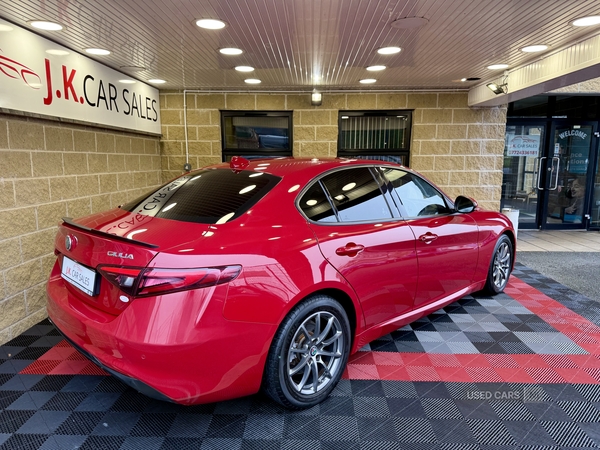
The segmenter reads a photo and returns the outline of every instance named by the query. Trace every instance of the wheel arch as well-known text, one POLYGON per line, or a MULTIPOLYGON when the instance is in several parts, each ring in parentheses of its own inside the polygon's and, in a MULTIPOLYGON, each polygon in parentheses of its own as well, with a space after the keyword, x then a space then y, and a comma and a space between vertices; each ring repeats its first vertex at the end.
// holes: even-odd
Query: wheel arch
MULTIPOLYGON (((351 349, 355 340, 357 328, 357 312, 354 303, 348 294, 341 290, 333 288, 324 288, 310 294, 311 296, 321 294, 330 296, 339 303, 345 311, 349 321, 351 329, 351 338, 352 336, 351 349)), ((302 301, 309 297, 305 297, 300 301, 302 301)))

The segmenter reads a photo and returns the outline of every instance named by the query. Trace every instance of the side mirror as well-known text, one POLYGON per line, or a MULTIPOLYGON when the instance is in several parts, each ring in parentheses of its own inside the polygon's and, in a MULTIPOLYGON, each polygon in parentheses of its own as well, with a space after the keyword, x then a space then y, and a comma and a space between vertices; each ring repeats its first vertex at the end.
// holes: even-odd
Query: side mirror
POLYGON ((470 198, 461 195, 456 198, 455 203, 455 210, 460 213, 470 213, 474 211, 477 206, 477 202, 470 198))

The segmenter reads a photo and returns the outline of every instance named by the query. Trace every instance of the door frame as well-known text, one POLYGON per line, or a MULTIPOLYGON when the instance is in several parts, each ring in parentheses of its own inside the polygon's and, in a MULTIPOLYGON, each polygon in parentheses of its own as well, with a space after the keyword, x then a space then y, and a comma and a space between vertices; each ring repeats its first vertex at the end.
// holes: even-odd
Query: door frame
POLYGON ((554 119, 548 121, 549 129, 544 150, 544 154, 547 158, 546 162, 549 163, 554 155, 553 151, 555 143, 554 142, 555 133, 558 128, 572 128, 577 125, 591 127, 590 145, 587 171, 585 175, 586 189, 583 204, 582 218, 581 223, 548 223, 548 211, 549 193, 547 190, 552 180, 546 178, 544 186, 546 191, 542 197, 544 201, 540 202, 538 213, 537 222, 540 230, 565 230, 588 229, 591 221, 585 215, 589 216, 591 212, 590 204, 593 193, 593 180, 598 154, 597 148, 598 144, 595 134, 598 130, 598 121, 570 119, 554 119))
POLYGON ((534 222, 519 222, 519 229, 561 230, 589 229, 591 221, 585 217, 591 214, 591 206, 594 189, 594 178, 599 156, 598 121, 561 118, 550 119, 541 117, 537 118, 507 118, 507 126, 543 126, 543 132, 537 170, 534 172, 537 194, 536 216, 534 222), (551 181, 547 171, 554 155, 554 145, 555 129, 562 127, 571 127, 575 125, 588 126, 592 127, 588 168, 586 175, 586 190, 583 205, 582 223, 547 223, 549 194, 548 189, 551 181), (538 190, 536 186, 544 186, 543 191, 538 190))

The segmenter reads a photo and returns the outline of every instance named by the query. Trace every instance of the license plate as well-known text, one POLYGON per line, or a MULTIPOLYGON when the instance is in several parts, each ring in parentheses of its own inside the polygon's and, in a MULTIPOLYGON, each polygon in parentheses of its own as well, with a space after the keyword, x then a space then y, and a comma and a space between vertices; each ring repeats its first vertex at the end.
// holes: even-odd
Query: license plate
POLYGON ((96 272, 83 266, 67 257, 64 255, 61 273, 62 278, 74 286, 91 296, 95 295, 96 277, 96 272))

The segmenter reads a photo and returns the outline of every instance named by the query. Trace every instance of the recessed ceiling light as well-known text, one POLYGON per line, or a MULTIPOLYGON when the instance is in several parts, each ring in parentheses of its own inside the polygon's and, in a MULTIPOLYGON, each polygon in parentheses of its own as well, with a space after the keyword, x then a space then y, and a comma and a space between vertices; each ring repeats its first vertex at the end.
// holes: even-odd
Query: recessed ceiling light
POLYGON ((0 32, 5 32, 12 31, 13 29, 13 28, 7 25, 1 24, 0 25, 0 32))
POLYGON ((86 48, 85 51, 89 54, 103 56, 109 55, 111 53, 109 50, 97 48, 86 48))
POLYGON ((508 68, 510 66, 507 64, 495 64, 487 66, 487 69, 494 70, 499 70, 508 68))
POLYGON ((378 48, 377 53, 387 55, 399 53, 401 51, 401 47, 391 46, 389 47, 378 48))
POLYGON ((218 50, 220 51, 219 52, 226 55, 238 55, 243 53, 243 50, 242 50, 238 48, 222 48, 218 50))
POLYGON ((371 71, 381 71, 386 69, 386 66, 384 65, 374 65, 366 68, 366 70, 371 71))
POLYGON ((58 31, 63 29, 63 26, 59 24, 54 22, 44 21, 35 20, 29 22, 30 25, 35 28, 47 31, 58 31))
POLYGON ((131 72, 139 72, 147 70, 147 68, 142 66, 120 66, 120 69, 131 72))
POLYGON ((58 49, 50 49, 46 50, 47 55, 48 54, 58 56, 65 56, 69 54, 69 52, 64 50, 58 49))
POLYGON ((136 81, 128 79, 123 79, 118 81, 121 83, 126 84, 135 84, 136 82, 136 81))
POLYGON ((227 25, 223 21, 216 19, 201 19, 196 21, 196 25, 201 28, 214 30, 223 28, 227 25))
POLYGON ((236 71, 245 72, 251 72, 255 70, 254 67, 248 66, 236 66, 235 69, 236 71))
POLYGON ((580 27, 591 26, 600 24, 600 16, 587 16, 589 17, 584 17, 576 20, 572 22, 572 25, 575 26, 580 27))
POLYGON ((390 25, 392 28, 403 29, 410 29, 419 28, 427 24, 428 20, 424 18, 420 17, 408 17, 402 18, 392 21, 390 25))
POLYGON ((376 82, 378 80, 374 79, 361 79, 359 82, 362 84, 371 84, 376 82))
POLYGON ((467 78, 461 78, 460 81, 462 82, 466 82, 467 80, 467 78))
POLYGON ((260 84, 261 82, 261 80, 257 79, 251 79, 253 78, 244 80, 246 84, 260 84))
POLYGON ((162 84, 166 83, 166 81, 162 79, 149 79, 148 81, 149 83, 158 84, 162 84))
POLYGON ((540 52, 548 49, 548 45, 531 45, 521 48, 522 53, 523 52, 529 53, 540 52))

